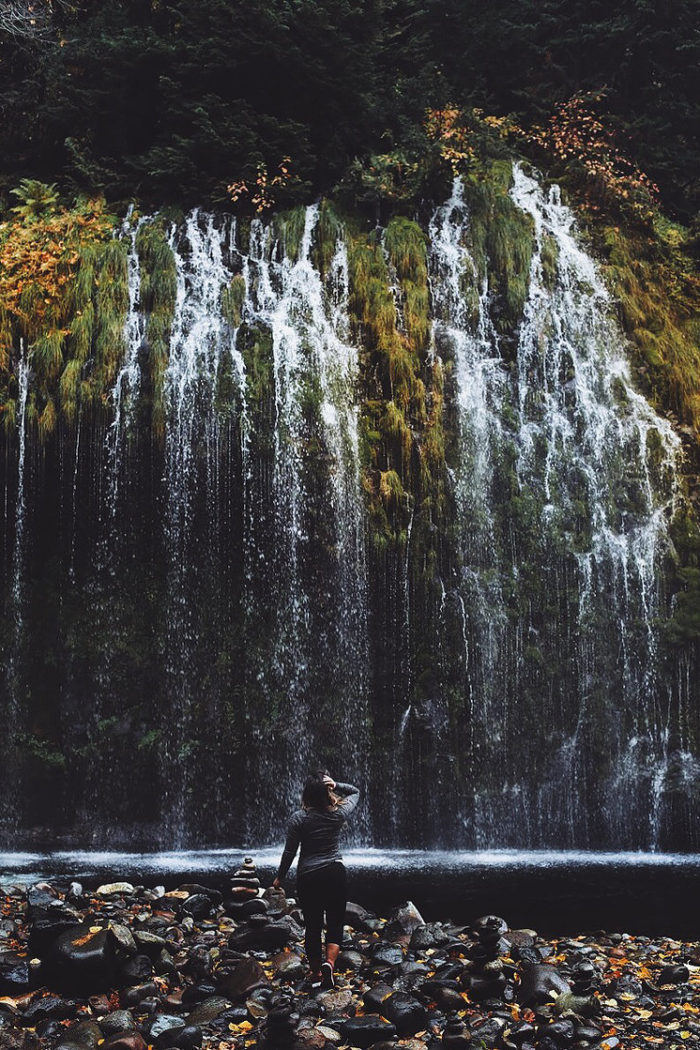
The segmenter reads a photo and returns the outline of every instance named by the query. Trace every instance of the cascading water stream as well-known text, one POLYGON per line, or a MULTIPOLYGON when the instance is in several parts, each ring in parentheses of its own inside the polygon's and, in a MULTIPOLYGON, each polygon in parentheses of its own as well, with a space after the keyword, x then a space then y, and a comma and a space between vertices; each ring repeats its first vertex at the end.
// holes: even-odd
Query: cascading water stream
MULTIPOLYGON (((592 676, 593 682, 580 680, 581 707, 568 739, 561 742, 561 767, 570 777, 568 806, 572 814, 586 777, 577 740, 581 726, 592 721, 587 699, 595 689, 601 622, 618 635, 622 661, 619 690, 614 701, 619 717, 611 717, 606 728, 606 746, 614 757, 606 815, 617 835, 625 836, 629 802, 641 813, 656 795, 653 782, 658 763, 663 766, 668 723, 659 707, 660 687, 657 664, 658 575, 668 544, 668 526, 679 497, 675 474, 680 445, 668 422, 660 418, 632 385, 623 341, 610 315, 610 298, 591 258, 582 251, 573 234, 573 213, 561 203, 557 187, 546 196, 535 181, 516 166, 512 196, 516 204, 533 218, 536 244, 530 272, 530 292, 521 329, 518 353, 520 428, 518 477, 521 488, 542 487, 542 530, 556 526, 571 538, 584 503, 587 535, 576 554, 579 577, 578 645, 582 676, 592 676), (542 256, 547 240, 556 247, 557 267, 555 287, 546 287, 542 256), (646 770, 636 750, 640 740, 647 751, 646 770), (541 397, 535 407, 532 398, 534 376, 541 397), (546 454, 538 450, 535 436, 544 440, 546 454)), ((649 844, 653 846, 653 822, 647 830, 649 844)), ((598 688, 607 689, 611 683, 602 679, 598 688)))
POLYGON ((296 801, 300 768, 309 763, 318 747, 313 722, 318 713, 309 701, 316 688, 315 630, 322 630, 338 671, 333 687, 341 692, 334 700, 339 735, 346 741, 342 760, 346 769, 359 774, 365 749, 367 652, 364 524, 359 465, 359 422, 355 391, 358 367, 357 351, 350 341, 347 311, 347 262, 345 246, 338 237, 325 280, 311 259, 319 213, 318 205, 305 210, 303 230, 294 258, 277 241, 274 229, 256 221, 252 229, 244 319, 270 332, 274 382, 274 461, 270 481, 276 540, 272 567, 274 587, 270 600, 274 617, 272 667, 257 672, 271 702, 281 707, 277 754, 268 752, 267 772, 292 806, 296 801), (314 441, 320 441, 319 452, 329 458, 326 513, 329 539, 309 531, 308 511, 318 497, 310 490, 309 456, 314 455, 314 441), (302 561, 310 562, 311 551, 327 542, 332 545, 327 615, 319 620, 302 569, 302 561))
POLYGON ((173 708, 165 712, 161 729, 163 744, 161 749, 164 822, 170 839, 181 846, 191 824, 193 762, 192 753, 196 740, 195 719, 214 728, 221 716, 215 703, 210 704, 206 714, 197 708, 203 675, 198 648, 198 571, 202 563, 215 558, 219 532, 217 517, 220 449, 216 399, 222 354, 229 354, 239 402, 245 404, 244 367, 235 345, 236 331, 222 314, 222 294, 233 277, 227 261, 236 233, 225 221, 218 229, 213 216, 190 212, 181 232, 173 228, 169 242, 175 258, 177 292, 170 341, 170 356, 163 383, 166 419, 164 468, 165 512, 164 533, 168 566, 164 672, 173 708), (202 501, 207 515, 201 521, 195 514, 202 501))
POLYGON ((472 767, 477 786, 467 830, 476 847, 526 838, 534 844, 588 842, 586 811, 600 806, 619 841, 641 834, 648 845, 654 845, 653 816, 645 828, 629 823, 650 812, 654 777, 658 788, 670 724, 659 708, 660 687, 656 666, 659 573, 677 497, 674 469, 680 445, 669 427, 633 388, 624 356, 624 342, 610 313, 610 299, 594 265, 572 236, 573 217, 553 189, 547 198, 534 180, 515 167, 511 200, 532 219, 534 244, 527 297, 513 365, 502 359, 493 311, 498 307, 468 249, 470 218, 459 181, 450 199, 435 215, 430 228, 436 351, 454 361, 454 395, 458 412, 459 456, 452 473, 462 556, 454 591, 465 629, 465 716, 471 721, 472 767), (519 717, 548 730, 546 760, 516 744, 519 717), (547 653, 556 654, 555 688, 538 697, 536 682, 547 653), (549 600, 558 634, 539 614, 549 600), (516 495, 503 510, 502 491, 515 488, 516 495), (601 747, 610 751, 594 770, 601 747))
POLYGON ((24 640, 26 485, 26 415, 30 373, 29 359, 21 340, 17 376, 18 387, 17 406, 17 479, 14 521, 14 538, 12 564, 12 579, 9 598, 10 641, 4 676, 7 700, 4 718, 7 754, 4 763, 3 810, 0 822, 5 835, 15 833, 19 823, 19 803, 21 795, 16 775, 14 755, 25 720, 20 698, 21 652, 24 640))

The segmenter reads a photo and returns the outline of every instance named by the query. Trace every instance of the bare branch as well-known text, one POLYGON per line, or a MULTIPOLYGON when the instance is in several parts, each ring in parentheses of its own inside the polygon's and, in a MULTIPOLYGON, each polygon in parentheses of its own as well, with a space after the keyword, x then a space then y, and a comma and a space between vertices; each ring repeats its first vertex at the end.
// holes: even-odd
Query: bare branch
POLYGON ((5 33, 16 38, 31 39, 38 39, 46 37, 50 34, 53 10, 55 5, 54 0, 0 0, 0 33, 5 33))

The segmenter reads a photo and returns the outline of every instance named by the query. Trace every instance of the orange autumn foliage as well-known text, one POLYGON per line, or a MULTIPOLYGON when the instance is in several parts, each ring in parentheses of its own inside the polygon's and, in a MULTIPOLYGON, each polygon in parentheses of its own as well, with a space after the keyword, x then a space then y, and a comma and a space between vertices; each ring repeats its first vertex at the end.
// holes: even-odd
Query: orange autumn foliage
POLYGON ((0 306, 7 316, 30 336, 49 327, 61 327, 65 313, 66 287, 73 277, 80 258, 80 251, 86 244, 104 241, 112 235, 113 219, 104 213, 102 200, 89 200, 79 209, 70 210, 62 208, 40 218, 24 219, 13 218, 0 224, 0 306))

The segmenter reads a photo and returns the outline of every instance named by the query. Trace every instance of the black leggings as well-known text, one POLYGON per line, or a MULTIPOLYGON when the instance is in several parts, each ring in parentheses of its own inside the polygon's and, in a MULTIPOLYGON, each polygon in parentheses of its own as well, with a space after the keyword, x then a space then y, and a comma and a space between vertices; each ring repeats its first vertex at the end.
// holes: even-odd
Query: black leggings
POLYGON ((347 896, 346 889, 346 871, 342 862, 335 862, 307 873, 303 873, 298 876, 297 885, 300 904, 303 912, 306 930, 305 939, 306 953, 310 968, 315 971, 320 967, 322 955, 322 933, 325 911, 326 935, 326 943, 342 944, 343 930, 347 896))

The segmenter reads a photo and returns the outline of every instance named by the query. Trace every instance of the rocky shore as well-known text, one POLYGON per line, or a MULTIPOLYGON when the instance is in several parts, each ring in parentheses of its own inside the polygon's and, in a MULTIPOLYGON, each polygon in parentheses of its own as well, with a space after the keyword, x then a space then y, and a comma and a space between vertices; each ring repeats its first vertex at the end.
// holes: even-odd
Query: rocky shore
POLYGON ((511 928, 500 916, 476 916, 468 925, 425 921, 409 901, 383 919, 352 902, 347 908, 345 937, 334 990, 320 990, 307 981, 301 915, 292 897, 260 886, 253 861, 244 862, 226 892, 190 883, 169 891, 114 881, 89 893, 77 882, 38 883, 28 888, 8 888, 0 899, 0 1050, 147 1050, 230 1050, 251 1046, 265 1050, 329 1050, 400 1047, 454 1050, 639 1050, 643 1047, 700 1047, 700 943, 616 933, 545 939, 532 930, 511 928))

